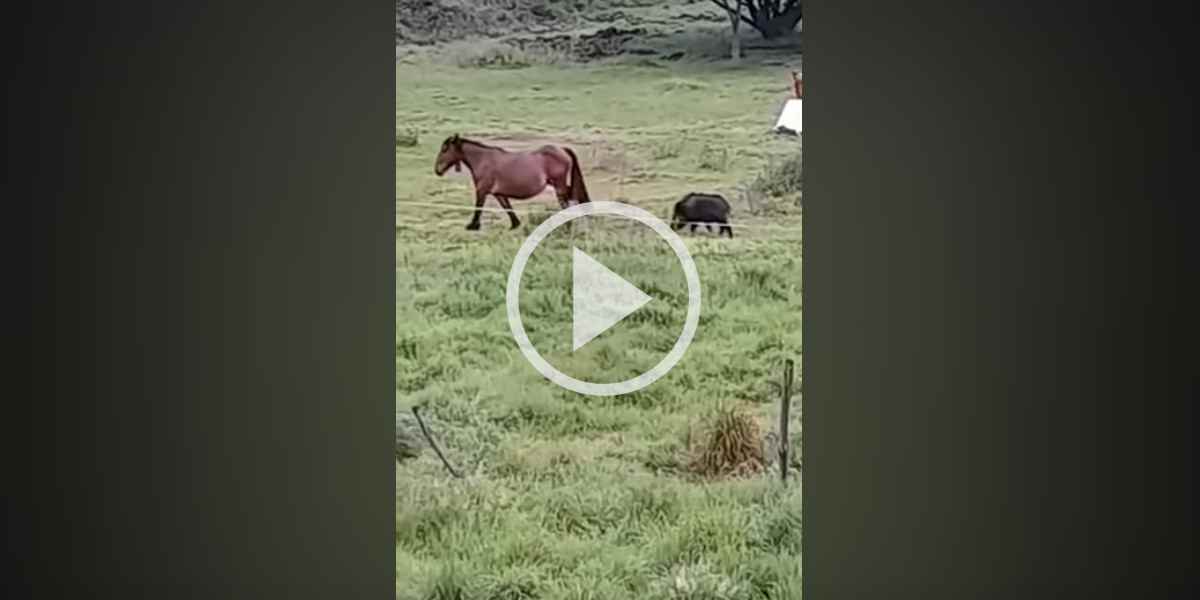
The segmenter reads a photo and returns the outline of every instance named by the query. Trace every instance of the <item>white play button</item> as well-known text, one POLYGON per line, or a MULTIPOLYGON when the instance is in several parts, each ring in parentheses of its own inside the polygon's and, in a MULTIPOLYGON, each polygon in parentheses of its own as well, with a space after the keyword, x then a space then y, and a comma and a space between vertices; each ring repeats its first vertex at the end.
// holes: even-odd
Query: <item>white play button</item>
MULTIPOLYGON (((538 372, 553 382, 576 393, 598 396, 611 396, 636 392, 661 378, 681 360, 696 332, 701 310, 701 289, 698 271, 683 240, 664 222, 642 208, 611 201, 593 201, 579 204, 557 212, 534 229, 518 249, 508 276, 505 297, 506 312, 511 332, 522 354, 538 372), (522 276, 533 252, 558 227, 584 217, 601 215, 621 217, 637 222, 651 229, 667 243, 678 259, 687 284, 688 299, 686 316, 681 333, 667 354, 649 370, 623 381, 602 383, 580 380, 558 369, 535 348, 523 323, 520 306, 522 276)), ((573 282, 573 352, 649 302, 649 296, 580 250, 572 248, 573 282)))
POLYGON ((573 306, 572 351, 577 350, 614 325, 649 302, 652 298, 578 248, 573 248, 572 302, 573 306))

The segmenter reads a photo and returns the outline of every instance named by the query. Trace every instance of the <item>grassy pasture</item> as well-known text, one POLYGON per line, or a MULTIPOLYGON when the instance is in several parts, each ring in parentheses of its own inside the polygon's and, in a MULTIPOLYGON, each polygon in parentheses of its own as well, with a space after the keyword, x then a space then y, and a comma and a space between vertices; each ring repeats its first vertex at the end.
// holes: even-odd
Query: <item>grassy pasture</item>
MULTIPOLYGON (((621 61, 608 64, 473 70, 421 61, 397 64, 397 420, 418 403, 448 457, 467 477, 452 480, 430 450, 396 465, 396 594, 399 599, 788 599, 800 597, 800 405, 797 393, 790 426, 797 477, 783 487, 773 466, 739 477, 703 478, 688 469, 689 451, 719 410, 736 408, 749 414, 764 433, 776 430, 782 360, 801 358, 801 218, 795 195, 763 198, 751 205, 737 191, 781 156, 800 151, 798 140, 768 134, 788 90, 787 67, 682 62, 669 68, 621 61), (465 231, 472 199, 467 173, 435 177, 432 163, 443 138, 454 133, 513 148, 560 142, 577 150, 593 199, 623 200, 665 218, 672 202, 688 191, 723 191, 734 205, 735 240, 683 234, 700 272, 705 303, 698 333, 680 364, 661 380, 634 394, 612 398, 582 397, 545 381, 520 355, 505 319, 504 288, 513 256, 526 234, 557 207, 551 194, 516 206, 524 225, 512 232, 503 213, 484 214, 482 231, 465 231)), ((521 306, 532 338, 547 359, 572 374, 603 382, 621 380, 647 369, 672 346, 682 324, 685 303, 652 303, 574 354, 556 336, 570 321, 569 253, 572 242, 655 297, 680 298, 686 288, 664 244, 644 235, 599 228, 548 240, 526 270, 521 306)))

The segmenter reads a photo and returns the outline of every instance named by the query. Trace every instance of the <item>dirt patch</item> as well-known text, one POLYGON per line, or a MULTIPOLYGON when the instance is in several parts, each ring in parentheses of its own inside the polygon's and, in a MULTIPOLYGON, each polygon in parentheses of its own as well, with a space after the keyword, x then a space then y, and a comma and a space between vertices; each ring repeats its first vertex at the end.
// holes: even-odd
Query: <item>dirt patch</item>
POLYGON ((592 170, 617 176, 629 173, 639 165, 624 148, 606 145, 593 145, 590 150, 589 162, 592 170))
POLYGON ((512 151, 528 151, 544 145, 561 145, 575 143, 567 138, 551 137, 536 133, 510 133, 505 135, 493 136, 481 136, 480 141, 512 151))

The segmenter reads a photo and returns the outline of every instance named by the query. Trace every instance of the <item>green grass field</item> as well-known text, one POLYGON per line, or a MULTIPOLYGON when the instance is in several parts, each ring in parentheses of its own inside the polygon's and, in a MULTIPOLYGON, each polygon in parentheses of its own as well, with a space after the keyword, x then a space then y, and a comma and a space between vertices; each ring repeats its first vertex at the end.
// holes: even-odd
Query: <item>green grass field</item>
MULTIPOLYGON (((800 599, 800 397, 794 394, 791 424, 793 480, 782 486, 766 435, 777 428, 782 361, 801 358, 801 217, 796 196, 763 197, 751 204, 736 191, 779 157, 800 152, 799 140, 768 133, 788 92, 787 67, 690 63, 662 67, 633 62, 506 69, 468 69, 417 60, 397 65, 397 422, 405 426, 417 404, 449 460, 467 476, 454 480, 430 450, 396 464, 396 594, 399 599, 800 599), (627 396, 602 398, 577 395, 548 382, 524 360, 510 334, 504 307, 505 283, 514 254, 527 233, 557 207, 552 195, 515 205, 525 224, 511 232, 504 214, 484 214, 482 231, 465 231, 472 199, 467 173, 438 179, 431 170, 442 139, 454 133, 518 149, 551 141, 577 150, 593 200, 624 200, 665 218, 671 204, 687 191, 722 191, 734 205, 735 240, 683 233, 702 277, 704 313, 695 340, 678 366, 655 384, 627 396), (766 449, 766 466, 736 475, 704 478, 689 468, 689 460, 720 410, 745 410, 760 431, 753 433, 766 449)), ((550 241, 526 270, 521 305, 533 339, 552 363, 597 381, 633 376, 661 358, 680 332, 685 303, 649 305, 575 354, 555 343, 553 325, 570 322, 569 241, 550 241)), ((663 271, 665 245, 633 232, 579 231, 574 242, 637 285, 669 298, 682 295, 682 275, 663 271)))

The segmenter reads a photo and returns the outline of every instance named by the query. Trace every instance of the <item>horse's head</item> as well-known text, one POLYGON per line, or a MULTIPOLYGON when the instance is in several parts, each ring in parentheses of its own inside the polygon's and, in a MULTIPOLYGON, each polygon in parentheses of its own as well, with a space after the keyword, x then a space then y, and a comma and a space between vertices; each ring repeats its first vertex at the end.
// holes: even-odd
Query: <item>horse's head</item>
POLYGON ((457 171, 461 170, 460 164, 464 157, 462 149, 462 140, 458 134, 456 134, 447 138, 443 143, 435 161, 434 173, 441 177, 452 165, 457 171))

